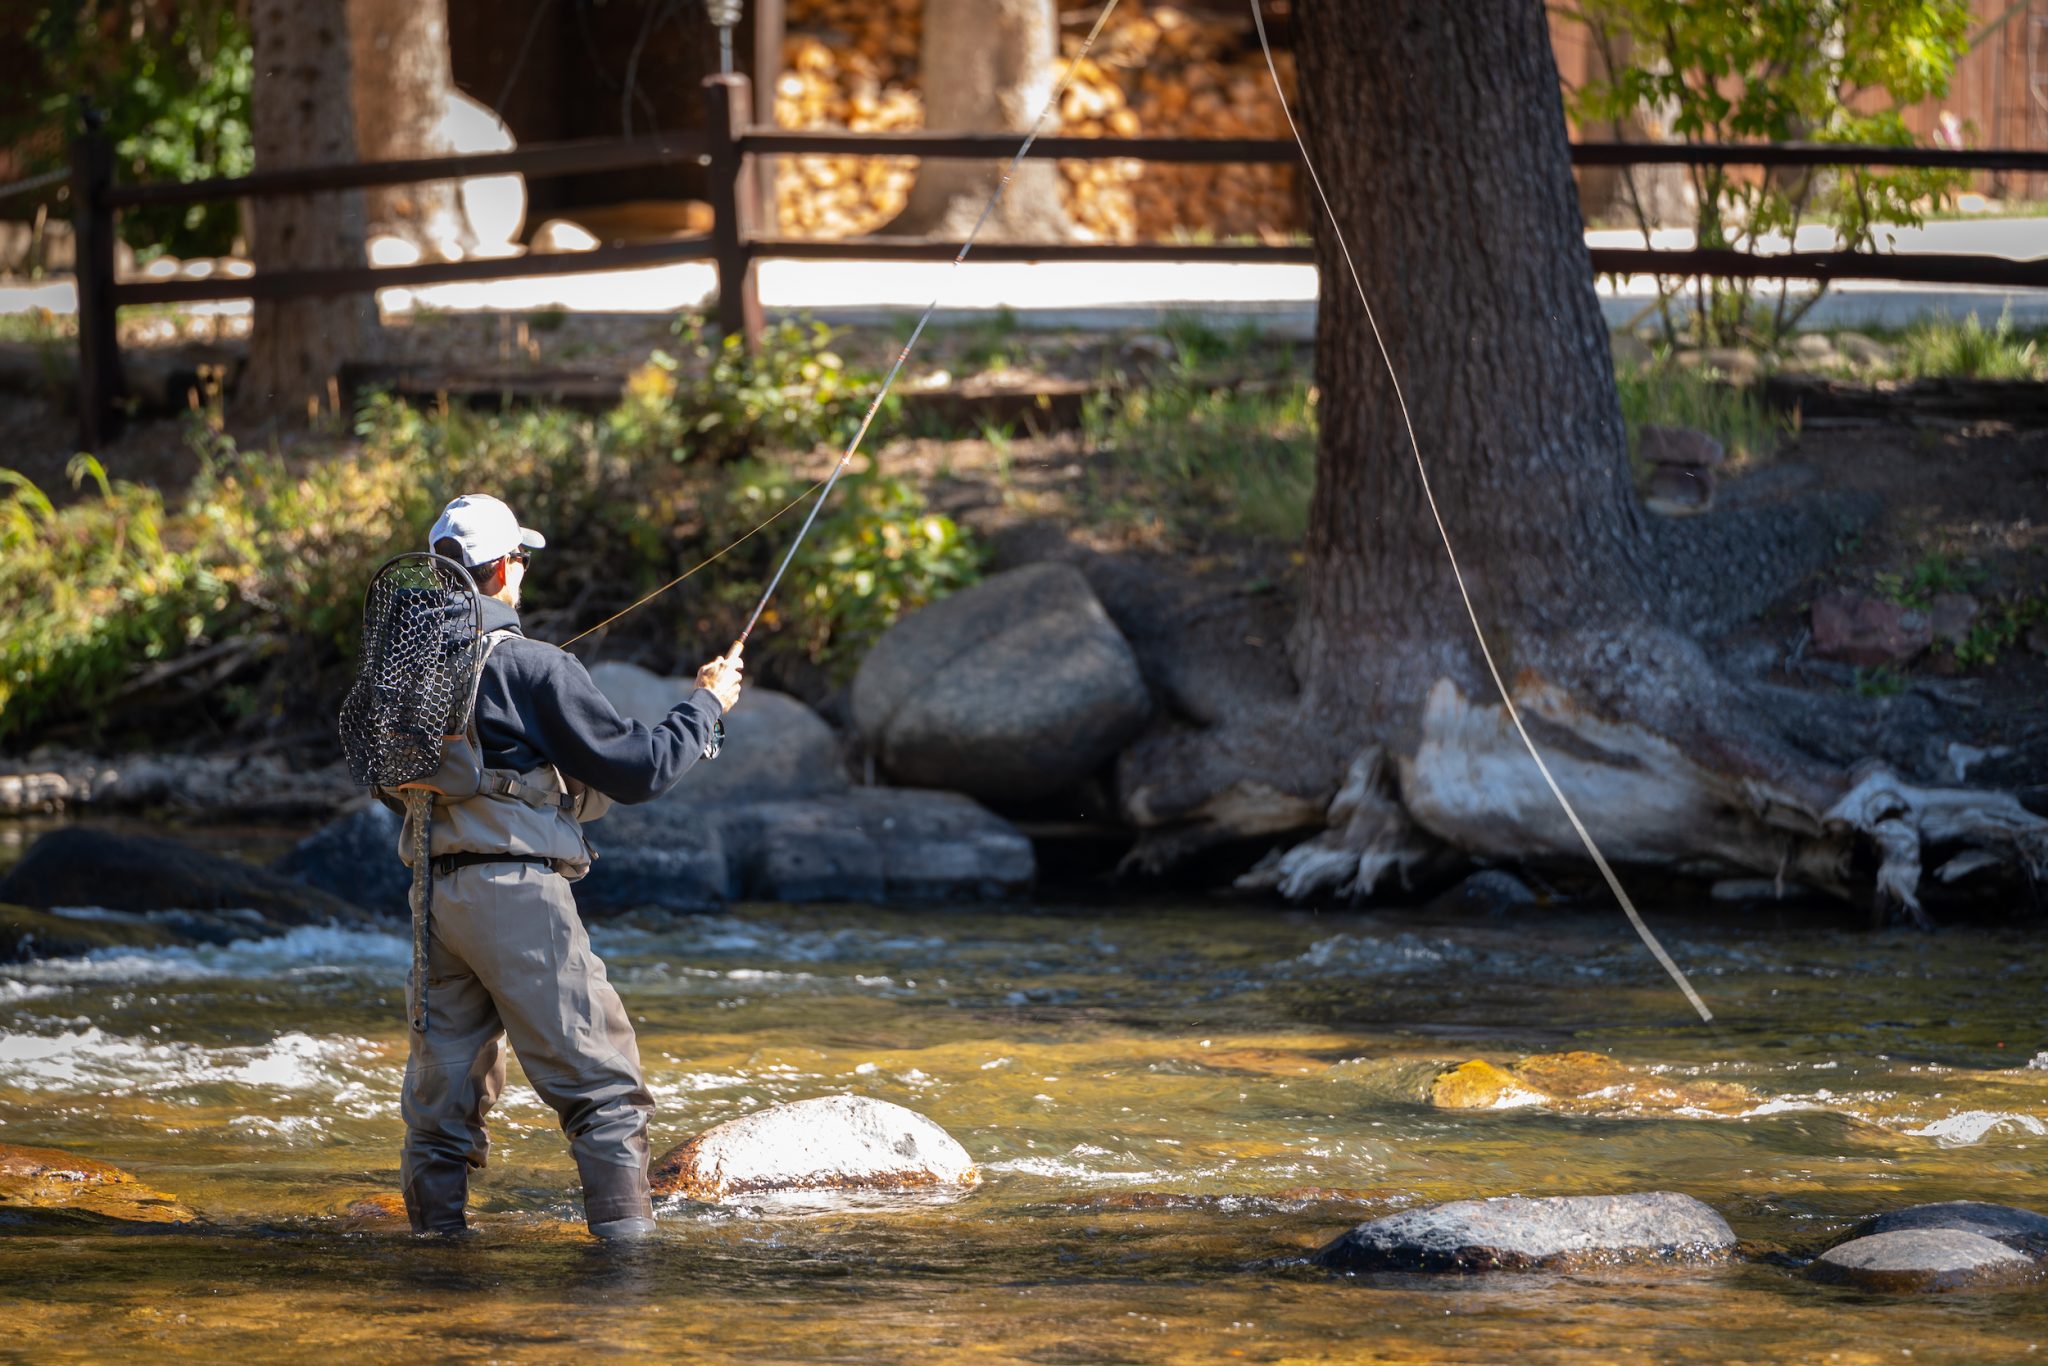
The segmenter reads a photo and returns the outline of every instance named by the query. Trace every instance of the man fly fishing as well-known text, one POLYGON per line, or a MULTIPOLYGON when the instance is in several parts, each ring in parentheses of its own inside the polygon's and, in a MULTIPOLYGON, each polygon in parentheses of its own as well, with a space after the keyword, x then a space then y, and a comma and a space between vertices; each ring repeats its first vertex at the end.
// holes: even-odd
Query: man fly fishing
POLYGON ((369 702, 344 707, 344 735, 378 729, 384 738, 407 731, 391 695, 434 691, 392 683, 408 668, 434 670, 459 653, 469 670, 436 706, 443 751, 434 774, 377 789, 406 807, 400 854, 414 871, 415 965, 413 1030, 403 1089, 402 1193, 415 1232, 449 1233, 463 1230, 470 1170, 486 1165, 488 1112, 504 1087, 507 1039, 535 1089, 559 1116, 581 1174, 586 1219, 592 1234, 607 1240, 642 1238, 655 1229, 648 1177, 647 1126, 655 1105, 642 1077, 634 1030, 580 922, 569 884, 587 873, 593 855, 580 827, 615 803, 645 802, 668 792, 699 758, 714 757, 723 739, 722 717, 740 696, 740 646, 698 670, 696 691, 653 727, 622 717, 572 654, 522 635, 517 608, 531 553, 546 544, 494 496, 471 494, 450 501, 429 534, 433 556, 401 556, 378 574, 412 583, 366 600, 365 679, 381 679, 369 702), (423 602, 432 604, 432 648, 400 649, 407 612, 420 621, 423 602), (374 726, 351 722, 365 707, 379 718, 374 726))

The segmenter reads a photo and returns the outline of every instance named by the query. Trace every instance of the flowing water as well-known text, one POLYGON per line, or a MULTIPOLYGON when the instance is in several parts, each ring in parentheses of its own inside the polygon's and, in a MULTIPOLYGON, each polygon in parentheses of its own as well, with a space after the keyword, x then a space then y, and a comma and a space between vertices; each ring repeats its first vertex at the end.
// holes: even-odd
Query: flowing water
POLYGON ((625 1359, 1106 1362, 1184 1360, 1978 1360, 2023 1357, 2048 1338, 2042 1289, 1893 1298, 1822 1288, 1765 1259, 1711 1269, 1454 1277, 1329 1275, 1304 1256, 1351 1224, 1419 1202, 1482 1195, 1684 1190, 1719 1208, 1756 1253, 1809 1251, 1866 1213, 1916 1202, 1965 1197, 2048 1207, 2041 1160, 2048 1142, 2048 974, 2030 932, 1878 933, 1652 911, 1722 1020, 1703 1030, 1614 915, 1327 915, 1183 904, 962 913, 761 906, 701 919, 610 923, 594 932, 633 1013, 658 1102, 656 1149, 770 1102, 852 1090, 904 1103, 937 1119, 983 1164, 984 1185, 956 1199, 667 1207, 653 1245, 609 1253, 583 1236, 566 1147, 515 1069, 475 1201, 481 1237, 455 1245, 417 1241, 363 1200, 394 1190, 406 943, 396 934, 318 929, 226 948, 125 952, 0 970, 0 1142, 62 1147, 120 1164, 205 1216, 203 1226, 151 1231, 27 1222, 0 1229, 0 1358, 93 1361, 140 1351, 162 1360, 625 1359), (1471 1113, 1432 1109, 1428 1083, 1446 1063, 1594 1048, 1665 1079, 1736 1082, 1756 1096, 1728 1116, 1653 1112, 1620 1093, 1568 1114, 1540 1106, 1471 1113))

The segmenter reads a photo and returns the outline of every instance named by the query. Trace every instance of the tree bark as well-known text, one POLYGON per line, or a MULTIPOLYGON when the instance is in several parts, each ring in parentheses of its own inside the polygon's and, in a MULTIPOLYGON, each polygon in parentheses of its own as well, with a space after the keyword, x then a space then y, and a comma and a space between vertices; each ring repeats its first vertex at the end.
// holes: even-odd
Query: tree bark
MULTIPOLYGON (((1442 5, 1413 0, 1378 5, 1369 24, 1350 7, 1307 0, 1298 10, 1303 126, 1372 304, 1481 619, 1496 647, 1520 659, 1524 642, 1650 611, 1642 516, 1629 475, 1626 440, 1574 190, 1557 76, 1541 6, 1529 0, 1442 5)), ((1383 718, 1390 637, 1432 678, 1410 678, 1397 701, 1412 710, 1434 676, 1448 672, 1469 689, 1485 683, 1411 451, 1396 391, 1334 240, 1323 223, 1317 352, 1321 434, 1307 548, 1306 598, 1294 650, 1309 709, 1369 724, 1383 718)))
MULTIPOLYGON (((455 91, 450 53, 446 0, 347 0, 357 152, 365 162, 450 155, 457 150, 445 132, 445 116, 455 91)), ((364 193, 370 231, 402 237, 414 243, 430 259, 461 259, 475 243, 454 180, 444 180, 411 185, 373 187, 364 193)))
MULTIPOLYGON (((1035 123, 1056 86, 1059 26, 1054 0, 925 0, 921 56, 921 79, 928 129, 946 132, 1012 132, 1021 140, 1035 123)), ((883 231, 963 241, 981 215, 1006 163, 927 159, 904 209, 883 231)), ((1034 159, 1023 162, 982 232, 982 240, 1058 241, 1075 232, 1062 207, 1059 168, 1049 160, 1034 159)))
MULTIPOLYGON (((345 0, 256 0, 250 15, 255 62, 252 102, 252 133, 258 169, 348 162, 355 156, 345 0)), ((249 364, 240 385, 239 403, 257 414, 307 419, 332 405, 340 363, 366 354, 377 336, 374 296, 358 294, 316 298, 256 301, 249 364)), ((365 222, 360 192, 265 198, 252 211, 254 260, 259 271, 325 267, 359 267, 364 264, 365 222)))

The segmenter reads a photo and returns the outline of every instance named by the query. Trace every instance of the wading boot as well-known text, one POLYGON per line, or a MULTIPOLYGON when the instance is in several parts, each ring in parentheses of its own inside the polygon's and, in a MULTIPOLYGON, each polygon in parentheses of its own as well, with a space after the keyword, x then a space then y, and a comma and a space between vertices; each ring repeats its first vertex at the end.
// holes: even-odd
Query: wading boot
MULTIPOLYGON (((591 1235, 607 1242, 641 1241, 657 1231, 643 1154, 637 1164, 620 1166, 578 1154, 586 1216, 591 1235)), ((638 1151, 644 1154, 644 1139, 638 1151)))
POLYGON ((469 1174, 467 1163, 411 1163, 404 1175, 403 1197, 414 1233, 436 1235, 460 1235, 467 1232, 465 1209, 469 1174))
POLYGON ((659 1227, 652 1217, 634 1216, 589 1224, 589 1232, 601 1241, 612 1244, 638 1242, 653 1236, 659 1227))

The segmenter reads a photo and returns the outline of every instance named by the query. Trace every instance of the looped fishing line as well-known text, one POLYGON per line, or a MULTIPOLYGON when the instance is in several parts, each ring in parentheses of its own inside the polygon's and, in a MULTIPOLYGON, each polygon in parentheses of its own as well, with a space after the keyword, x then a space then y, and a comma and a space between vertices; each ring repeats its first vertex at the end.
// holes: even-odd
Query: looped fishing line
POLYGON ((1566 798, 1531 735, 1507 687, 1481 625, 1433 491, 1402 386, 1340 224, 1290 108, 1276 67, 1259 0, 1248 0, 1275 94, 1357 293, 1395 393, 1397 403, 1428 507, 1445 549, 1457 588, 1488 672, 1515 729, 1549 789, 1645 946, 1682 992, 1703 1022, 1712 1023, 1714 1015, 1647 925, 1570 801, 1566 798))
MULTIPOLYGON (((815 492, 816 499, 727 656, 744 645, 761 618, 834 487, 858 451, 880 409, 943 298, 943 285, 922 312, 875 394, 843 454, 829 474, 730 545, 610 617, 562 643, 571 644, 616 621, 673 588, 759 532, 815 492)), ((997 207, 1017 171, 1071 85, 1081 65, 1097 41, 1119 0, 1108 0, 1024 140, 1010 160, 974 225, 950 264, 955 270, 965 261, 979 235, 997 207)))

